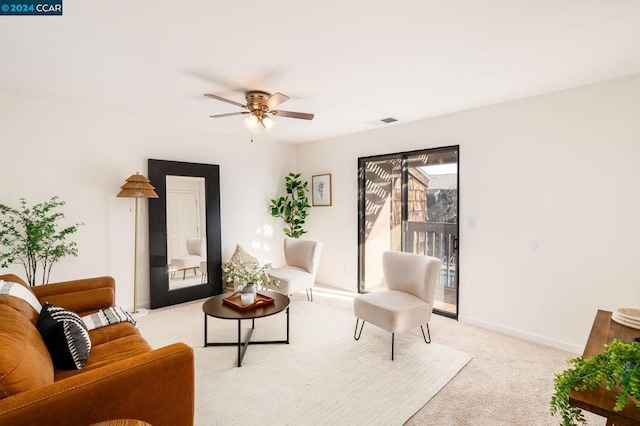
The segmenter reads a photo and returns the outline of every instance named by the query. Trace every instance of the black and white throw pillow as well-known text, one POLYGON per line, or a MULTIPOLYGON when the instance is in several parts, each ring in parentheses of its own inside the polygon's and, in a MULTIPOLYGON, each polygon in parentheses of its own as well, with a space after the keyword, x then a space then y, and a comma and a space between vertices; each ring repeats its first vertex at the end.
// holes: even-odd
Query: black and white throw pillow
POLYGON ((83 367, 87 360, 91 347, 91 343, 86 325, 83 321, 76 313, 46 302, 42 309, 37 322, 37 327, 49 351, 55 367, 59 369, 79 369, 83 367))
POLYGON ((96 313, 81 317, 88 330, 92 330, 103 327, 122 322, 129 322, 137 329, 137 323, 133 317, 126 311, 122 308, 117 306, 115 307, 110 307, 105 309, 101 309, 96 313))

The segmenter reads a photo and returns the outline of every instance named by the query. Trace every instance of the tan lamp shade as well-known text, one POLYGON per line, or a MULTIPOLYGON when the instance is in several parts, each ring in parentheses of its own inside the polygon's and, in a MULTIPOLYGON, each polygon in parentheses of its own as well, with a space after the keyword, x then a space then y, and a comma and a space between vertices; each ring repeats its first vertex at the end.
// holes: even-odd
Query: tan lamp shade
POLYGON ((127 179, 125 184, 121 187, 121 191, 117 195, 117 197, 134 198, 158 198, 158 196, 150 182, 145 176, 136 172, 136 174, 131 176, 127 179))

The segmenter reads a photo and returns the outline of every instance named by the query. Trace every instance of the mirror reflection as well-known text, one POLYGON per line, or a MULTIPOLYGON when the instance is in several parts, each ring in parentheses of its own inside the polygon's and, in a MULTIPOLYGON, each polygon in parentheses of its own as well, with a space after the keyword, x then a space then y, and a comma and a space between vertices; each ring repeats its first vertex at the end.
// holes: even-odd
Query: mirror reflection
POLYGON ((166 207, 167 229, 167 254, 169 273, 169 290, 173 290, 202 284, 207 282, 206 271, 207 273, 206 211, 205 178, 200 177, 176 176, 166 175, 166 207))

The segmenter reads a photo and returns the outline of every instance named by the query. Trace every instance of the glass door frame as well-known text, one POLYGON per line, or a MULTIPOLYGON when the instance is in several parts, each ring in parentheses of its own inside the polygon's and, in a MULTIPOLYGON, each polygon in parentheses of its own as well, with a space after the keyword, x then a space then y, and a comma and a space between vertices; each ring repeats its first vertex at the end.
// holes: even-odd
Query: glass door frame
POLYGON ((370 161, 380 161, 396 159, 401 160, 402 168, 401 172, 402 178, 401 189, 403 198, 401 217, 401 246, 404 252, 406 248, 406 233, 408 226, 407 220, 408 216, 408 169, 407 165, 409 157, 419 155, 427 155, 440 152, 456 151, 457 157, 456 190, 457 215, 456 228, 457 240, 455 244, 456 270, 455 274, 456 312, 454 313, 436 308, 432 309, 434 313, 457 320, 459 316, 460 249, 459 251, 460 229, 460 150, 459 144, 445 147, 431 148, 363 157, 358 157, 358 252, 357 285, 358 293, 364 293, 365 284, 364 280, 365 262, 366 209, 365 164, 370 161))

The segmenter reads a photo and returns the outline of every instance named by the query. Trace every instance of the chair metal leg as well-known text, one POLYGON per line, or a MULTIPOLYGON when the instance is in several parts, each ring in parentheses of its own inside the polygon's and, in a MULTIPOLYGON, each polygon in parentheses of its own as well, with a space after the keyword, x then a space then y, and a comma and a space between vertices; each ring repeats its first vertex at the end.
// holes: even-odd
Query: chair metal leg
POLYGON ((313 302, 313 297, 312 288, 310 288, 305 290, 307 297, 308 301, 313 302))
POLYGON ((361 336, 363 327, 364 327, 365 321, 362 321, 362 323, 359 334, 357 331, 358 324, 359 322, 359 318, 356 318, 356 324, 354 332, 354 338, 355 340, 359 340, 361 336))
POLYGON ((392 334, 392 339, 391 354, 391 358, 393 362, 394 359, 394 333, 390 333, 392 334))
POLYGON ((429 327, 428 322, 426 325, 427 329, 427 333, 429 337, 428 342, 427 340, 427 336, 426 338, 425 333, 423 328, 421 325, 421 328, 423 336, 424 339, 427 344, 431 343, 431 339, 429 327))

